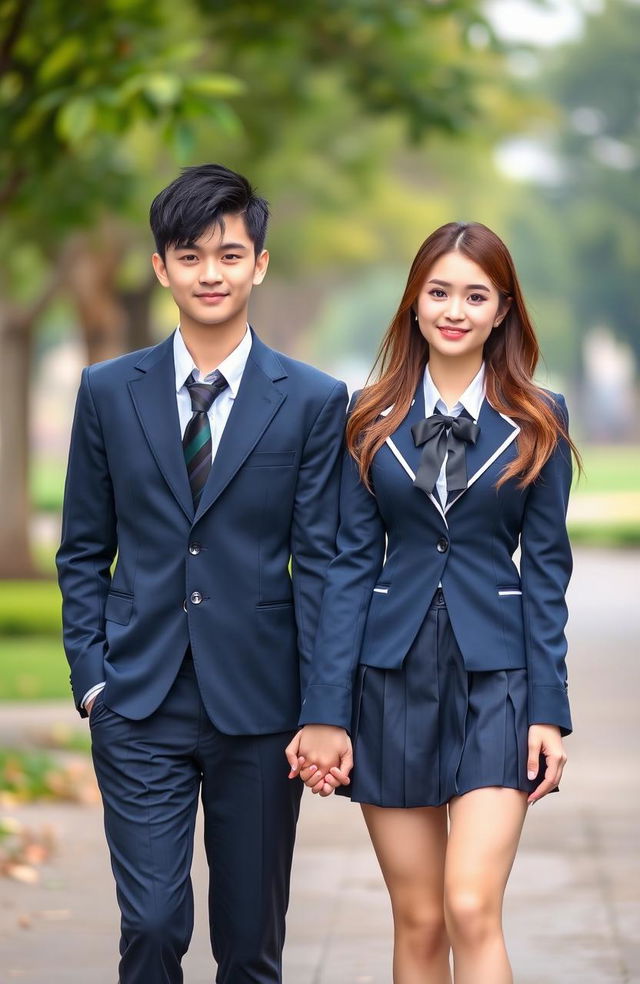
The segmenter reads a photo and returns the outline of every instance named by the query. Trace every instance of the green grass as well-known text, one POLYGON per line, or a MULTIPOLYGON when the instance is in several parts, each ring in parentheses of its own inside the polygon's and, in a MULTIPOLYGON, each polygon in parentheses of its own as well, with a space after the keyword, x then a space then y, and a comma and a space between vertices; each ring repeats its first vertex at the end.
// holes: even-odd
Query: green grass
POLYGON ((0 700, 32 700, 65 698, 71 700, 68 665, 60 641, 46 636, 33 636, 31 637, 0 637, 0 700))
POLYGON ((589 523, 577 522, 568 524, 570 538, 573 545, 618 548, 640 548, 640 520, 636 522, 622 521, 618 523, 589 523))
POLYGON ((61 632, 61 599, 57 584, 54 580, 22 581, 0 580, 0 636, 50 635, 59 639, 61 632))
POLYGON ((605 492, 640 492, 640 447, 636 445, 591 445, 580 448, 585 474, 574 487, 574 492, 596 493, 605 492))

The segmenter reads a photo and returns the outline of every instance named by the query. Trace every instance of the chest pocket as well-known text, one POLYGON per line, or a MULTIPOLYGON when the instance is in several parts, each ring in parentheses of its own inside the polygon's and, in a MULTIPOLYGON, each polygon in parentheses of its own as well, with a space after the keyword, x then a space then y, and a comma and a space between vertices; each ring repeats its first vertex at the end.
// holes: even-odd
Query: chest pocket
POLYGON ((291 466, 294 464, 296 452, 292 451, 257 451, 251 454, 245 462, 244 467, 282 467, 291 466))

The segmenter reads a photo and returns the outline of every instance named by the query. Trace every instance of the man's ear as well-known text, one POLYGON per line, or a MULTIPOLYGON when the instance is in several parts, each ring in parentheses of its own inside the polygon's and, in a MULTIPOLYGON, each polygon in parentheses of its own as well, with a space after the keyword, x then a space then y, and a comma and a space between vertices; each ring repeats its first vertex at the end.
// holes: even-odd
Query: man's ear
POLYGON ((269 260, 269 253, 265 248, 261 253, 257 259, 254 271, 253 281, 253 285, 258 285, 262 283, 267 271, 269 260))
POLYGON ((169 280, 167 275, 165 262, 158 252, 154 252, 152 256, 152 265, 157 278, 160 283, 163 287, 170 287, 169 280))

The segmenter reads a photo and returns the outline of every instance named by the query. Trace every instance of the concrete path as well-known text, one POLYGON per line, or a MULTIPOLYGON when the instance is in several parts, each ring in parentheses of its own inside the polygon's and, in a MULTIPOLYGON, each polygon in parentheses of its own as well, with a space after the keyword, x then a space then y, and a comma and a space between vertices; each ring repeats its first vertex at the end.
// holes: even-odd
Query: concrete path
MULTIPOLYGON (((568 741, 569 763, 561 791, 531 810, 507 894, 505 919, 516 984, 629 984, 640 981, 640 857, 639 852, 640 772, 638 765, 640 670, 640 605, 636 588, 640 574, 640 552, 576 551, 576 569, 571 588, 570 685, 576 732, 568 741)), ((0 984, 114 984, 116 977, 117 913, 98 807, 38 805, 7 811, 35 827, 50 823, 57 831, 60 852, 44 870, 41 884, 31 887, 0 878, 0 984)), ((306 795, 299 829, 285 957, 285 984, 391 984, 391 923, 387 895, 357 807, 335 797, 325 801, 306 795)), ((185 984, 212 984, 214 978, 206 927, 206 869, 201 848, 194 862, 197 920, 192 947, 185 961, 185 984)), ((68 704, 21 708, 15 705, 0 706, 0 744, 23 737, 38 724, 62 720, 83 727, 68 704)))

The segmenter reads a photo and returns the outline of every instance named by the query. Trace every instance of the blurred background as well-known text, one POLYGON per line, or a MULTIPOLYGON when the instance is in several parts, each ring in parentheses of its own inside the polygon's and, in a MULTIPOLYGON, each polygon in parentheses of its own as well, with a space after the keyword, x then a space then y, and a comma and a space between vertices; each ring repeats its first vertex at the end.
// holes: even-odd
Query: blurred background
MULTIPOLYGON (((13 723, 0 730, 0 793, 6 807, 44 797, 94 802, 85 735, 66 724, 25 743, 11 711, 69 698, 68 674, 60 643, 59 599, 53 577, 67 449, 76 388, 82 366, 159 340, 175 328, 175 308, 152 276, 148 210, 152 197, 185 165, 214 160, 245 173, 271 205, 269 276, 253 297, 252 322, 267 343, 343 377, 351 389, 363 383, 404 286, 410 260, 429 231, 452 219, 478 220, 494 228, 512 249, 541 343, 540 382, 566 394, 586 473, 574 491, 570 515, 571 536, 579 549, 627 550, 627 559, 640 544, 640 425, 638 411, 638 360, 640 356, 640 3, 636 0, 297 0, 99 0, 0 0, 0 716, 13 723)), ((7 813, 0 835, 0 871, 33 882, 52 851, 50 834, 29 832, 7 813)))

